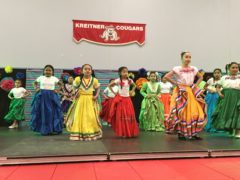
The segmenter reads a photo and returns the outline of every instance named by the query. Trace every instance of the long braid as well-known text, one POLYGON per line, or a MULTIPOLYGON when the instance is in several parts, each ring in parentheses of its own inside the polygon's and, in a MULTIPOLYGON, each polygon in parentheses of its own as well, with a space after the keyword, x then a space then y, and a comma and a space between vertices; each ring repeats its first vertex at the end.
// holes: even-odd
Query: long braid
POLYGON ((83 80, 84 74, 82 72, 80 75, 80 79, 79 88, 81 85, 83 80))
POLYGON ((120 79, 120 84, 121 90, 123 88, 122 83, 122 78, 121 74, 119 75, 120 79))
POLYGON ((118 69, 118 70, 120 81, 121 90, 123 88, 122 85, 123 82, 122 81, 121 73, 123 69, 127 69, 127 67, 123 66, 118 69))
POLYGON ((226 74, 228 74, 229 66, 231 64, 226 64, 225 68, 226 72, 226 74))

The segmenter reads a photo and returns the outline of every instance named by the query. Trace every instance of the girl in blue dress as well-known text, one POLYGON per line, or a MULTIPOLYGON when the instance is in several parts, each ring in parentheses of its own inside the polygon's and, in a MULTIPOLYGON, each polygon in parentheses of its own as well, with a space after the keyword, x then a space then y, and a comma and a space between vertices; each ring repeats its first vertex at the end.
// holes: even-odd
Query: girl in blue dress
POLYGON ((60 98, 60 97, 57 93, 58 91, 56 87, 61 85, 59 79, 54 76, 54 70, 53 66, 49 65, 44 66, 43 74, 44 75, 39 77, 35 80, 34 85, 36 92, 36 94, 32 104, 32 110, 31 127, 33 131, 41 133, 42 135, 59 134, 62 132, 63 119, 63 114, 61 109, 60 98))

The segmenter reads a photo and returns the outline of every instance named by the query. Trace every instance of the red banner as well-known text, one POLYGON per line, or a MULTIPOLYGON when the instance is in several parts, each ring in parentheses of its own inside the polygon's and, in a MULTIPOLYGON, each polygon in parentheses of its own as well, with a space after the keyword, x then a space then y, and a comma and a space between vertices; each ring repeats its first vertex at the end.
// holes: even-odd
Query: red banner
POLYGON ((110 22, 85 21, 83 20, 73 20, 73 37, 76 42, 86 41, 99 44, 106 45, 125 45, 129 44, 136 43, 139 45, 143 45, 145 41, 145 24, 137 24, 110 22))

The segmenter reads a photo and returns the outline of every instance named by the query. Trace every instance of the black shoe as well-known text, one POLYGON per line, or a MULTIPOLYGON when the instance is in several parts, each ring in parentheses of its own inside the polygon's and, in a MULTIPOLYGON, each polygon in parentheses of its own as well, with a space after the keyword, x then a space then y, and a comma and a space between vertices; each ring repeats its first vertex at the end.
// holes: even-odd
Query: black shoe
POLYGON ((202 140, 204 139, 198 136, 193 136, 192 139, 197 140, 202 140))
POLYGON ((178 139, 180 140, 184 140, 185 142, 186 138, 180 134, 178 134, 178 139))

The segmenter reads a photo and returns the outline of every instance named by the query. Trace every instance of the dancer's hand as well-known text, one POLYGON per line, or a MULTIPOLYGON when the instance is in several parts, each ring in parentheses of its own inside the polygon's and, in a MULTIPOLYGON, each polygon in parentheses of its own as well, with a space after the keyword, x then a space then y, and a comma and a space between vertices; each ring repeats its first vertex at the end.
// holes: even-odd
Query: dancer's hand
POLYGON ((93 99, 95 101, 96 101, 98 97, 97 96, 93 96, 92 100, 93 99))
POLYGON ((134 96, 135 95, 135 91, 132 90, 129 92, 130 96, 134 96))
POLYGON ((179 83, 175 83, 176 87, 179 88, 180 88, 181 84, 179 83))
POLYGON ((147 99, 151 98, 151 94, 147 94, 146 98, 149 98, 147 99))
POLYGON ((20 98, 22 99, 26 99, 26 97, 28 96, 24 95, 20 98))
POLYGON ((154 94, 155 98, 160 99, 161 97, 161 95, 155 94, 155 96, 154 94))
POLYGON ((224 96, 222 93, 219 93, 219 95, 223 100, 224 96))
POLYGON ((40 90, 40 88, 36 88, 35 91, 35 92, 39 92, 40 90))
POLYGON ((214 94, 214 90, 210 90, 212 89, 208 90, 208 92, 212 94, 213 92, 214 94))
POLYGON ((77 99, 79 96, 79 92, 75 95, 75 99, 77 99))
POLYGON ((104 96, 103 95, 104 99, 109 99, 109 97, 105 95, 104 96))

